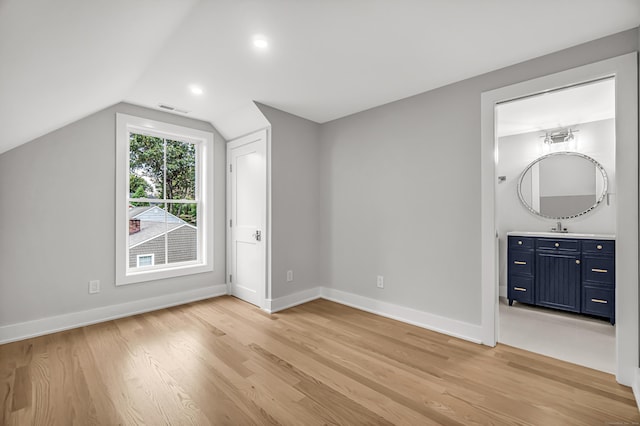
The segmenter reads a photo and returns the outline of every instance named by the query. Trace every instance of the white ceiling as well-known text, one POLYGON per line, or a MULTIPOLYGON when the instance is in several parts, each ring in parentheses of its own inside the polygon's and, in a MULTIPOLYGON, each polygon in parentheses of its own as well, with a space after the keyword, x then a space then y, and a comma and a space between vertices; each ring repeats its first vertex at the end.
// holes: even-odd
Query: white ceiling
POLYGON ((615 79, 606 80, 538 95, 515 101, 502 104, 497 106, 497 136, 499 137, 536 131, 548 130, 601 120, 615 118, 615 79))
POLYGON ((161 102, 190 111, 188 116, 212 122, 227 139, 240 135, 246 127, 263 125, 264 121, 251 101, 257 101, 318 122, 324 122, 640 25, 640 2, 634 0, 539 0, 526 2, 509 0, 306 0, 238 0, 232 1, 196 0, 0 0, 0 123, 4 133, 0 143, 0 153, 121 100, 154 108, 161 102), (271 46, 265 51, 257 52, 250 42, 254 34, 264 34, 271 46), (190 84, 200 84, 205 93, 197 98, 187 90, 190 84))

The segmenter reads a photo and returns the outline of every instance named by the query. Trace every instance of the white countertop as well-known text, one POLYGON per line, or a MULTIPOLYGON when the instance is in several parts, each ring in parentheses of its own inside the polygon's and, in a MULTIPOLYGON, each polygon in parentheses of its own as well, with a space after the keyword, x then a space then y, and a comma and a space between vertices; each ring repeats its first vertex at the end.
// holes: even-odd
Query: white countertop
POLYGON ((506 236, 538 237, 563 238, 590 239, 611 240, 615 240, 615 234, 600 234, 578 233, 572 233, 546 232, 542 231, 538 232, 533 231, 509 231, 506 236))

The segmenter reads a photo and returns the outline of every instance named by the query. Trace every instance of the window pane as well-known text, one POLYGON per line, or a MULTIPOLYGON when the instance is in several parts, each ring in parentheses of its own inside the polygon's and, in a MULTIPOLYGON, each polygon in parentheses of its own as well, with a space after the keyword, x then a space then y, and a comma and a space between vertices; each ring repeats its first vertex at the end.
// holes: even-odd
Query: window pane
POLYGON ((171 140, 167 139, 167 181, 166 183, 167 199, 174 199, 195 200, 196 183, 196 152, 195 145, 190 143, 171 140))
POLYGON ((154 265, 166 264, 166 237, 169 217, 163 203, 153 204, 153 205, 133 207, 129 208, 129 268, 137 268, 137 255, 148 255, 153 254, 154 260, 154 265))
POLYGON ((137 257, 138 261, 138 267, 147 266, 152 266, 154 263, 153 258, 154 260, 154 255, 152 254, 148 254, 150 255, 140 255, 137 257))
MULTIPOLYGON (((129 154, 130 167, 129 174, 130 198, 157 198, 162 197, 164 177, 164 141, 160 138, 130 133, 129 142, 130 145, 129 154)), ((143 203, 134 203, 135 206, 145 205, 143 203)))
POLYGON ((191 261, 197 260, 198 238, 197 204, 175 204, 169 203, 169 209, 175 213, 175 217, 179 218, 181 222, 178 226, 170 227, 168 235, 168 263, 191 261))

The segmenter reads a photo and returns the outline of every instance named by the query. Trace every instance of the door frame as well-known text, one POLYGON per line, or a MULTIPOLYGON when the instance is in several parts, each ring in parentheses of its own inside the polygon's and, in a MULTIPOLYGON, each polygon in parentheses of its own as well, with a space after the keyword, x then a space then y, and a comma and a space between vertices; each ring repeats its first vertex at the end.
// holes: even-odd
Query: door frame
POLYGON ((616 237, 616 378, 619 383, 632 387, 635 383, 639 364, 638 269, 638 119, 638 78, 637 51, 624 55, 482 93, 481 100, 481 249, 482 343, 495 347, 499 328, 499 289, 497 261, 497 246, 498 238, 495 220, 495 196, 497 148, 495 107, 498 103, 606 77, 615 76, 616 104, 616 120, 615 124, 616 140, 616 237))
POLYGON ((259 308, 265 310, 266 306, 266 301, 270 298, 271 290, 271 203, 271 157, 270 128, 263 128, 250 133, 227 142, 226 147, 226 221, 225 225, 226 233, 226 270, 225 277, 227 288, 227 294, 232 295, 232 284, 229 278, 232 270, 232 253, 231 230, 230 224, 232 200, 231 199, 232 191, 230 175, 231 157, 231 150, 250 143, 261 141, 264 145, 266 158, 265 159, 265 175, 266 195, 264 216, 263 218, 264 228, 262 234, 262 240, 264 244, 265 251, 263 260, 264 264, 264 287, 260 292, 260 301, 259 308))

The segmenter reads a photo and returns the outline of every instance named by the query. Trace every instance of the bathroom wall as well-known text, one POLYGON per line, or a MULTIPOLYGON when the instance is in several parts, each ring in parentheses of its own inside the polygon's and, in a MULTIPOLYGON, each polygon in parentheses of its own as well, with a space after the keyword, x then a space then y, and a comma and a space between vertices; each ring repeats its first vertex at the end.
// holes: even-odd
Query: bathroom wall
POLYGON ((592 157, 602 165, 607 173, 609 186, 609 204, 605 201, 594 210, 580 217, 562 220, 562 224, 571 232, 608 234, 615 234, 616 225, 615 144, 615 119, 609 119, 571 126, 572 129, 579 129, 573 142, 545 145, 540 137, 543 133, 535 132, 506 136, 498 139, 498 163, 496 169, 497 176, 506 176, 506 181, 496 183, 496 224, 499 236, 500 266, 500 295, 506 297, 506 234, 510 231, 548 231, 555 226, 557 221, 532 214, 521 204, 517 194, 517 186, 521 173, 532 161, 545 154, 558 151, 576 151, 592 157))

